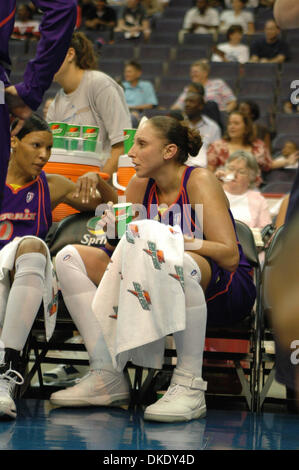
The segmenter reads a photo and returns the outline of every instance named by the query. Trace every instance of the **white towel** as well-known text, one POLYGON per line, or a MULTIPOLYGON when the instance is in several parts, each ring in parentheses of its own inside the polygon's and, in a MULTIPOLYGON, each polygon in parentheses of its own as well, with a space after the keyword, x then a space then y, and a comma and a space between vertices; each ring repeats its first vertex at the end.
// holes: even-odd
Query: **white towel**
POLYGON ((17 237, 0 250, 0 297, 1 301, 0 308, 0 325, 3 325, 7 302, 10 289, 10 271, 14 268, 16 252, 20 243, 27 238, 36 238, 43 243, 47 251, 47 258, 44 289, 43 294, 44 315, 46 336, 47 342, 50 339, 55 328, 58 306, 58 291, 56 274, 52 264, 49 249, 44 241, 34 236, 27 236, 23 237, 17 237))
POLYGON ((154 368, 161 368, 164 355, 165 336, 184 329, 186 324, 183 270, 184 241, 180 226, 171 227, 152 220, 142 220, 128 225, 127 230, 114 252, 110 262, 95 295, 92 307, 99 320, 105 340, 115 368, 121 372, 127 361, 131 360, 134 364, 154 368))

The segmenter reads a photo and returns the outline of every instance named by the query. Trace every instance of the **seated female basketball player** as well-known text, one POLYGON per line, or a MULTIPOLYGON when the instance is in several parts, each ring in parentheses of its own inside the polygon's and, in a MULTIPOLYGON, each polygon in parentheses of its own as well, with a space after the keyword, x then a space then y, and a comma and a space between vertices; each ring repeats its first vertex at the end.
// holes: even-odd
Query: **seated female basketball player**
MULTIPOLYGON (((223 325, 233 324, 251 311, 256 294, 251 272, 251 267, 246 260, 241 247, 237 241, 233 217, 230 213, 228 203, 221 186, 213 174, 205 169, 185 166, 188 155, 197 155, 201 145, 200 135, 171 117, 152 117, 141 125, 137 131, 134 144, 129 153, 135 166, 136 176, 131 179, 126 191, 126 200, 146 207, 148 218, 154 218, 152 224, 162 223, 175 224, 168 221, 167 212, 152 209, 165 203, 169 208, 175 203, 181 210, 181 228, 184 224, 191 230, 196 221, 195 205, 203 204, 203 239, 201 249, 183 252, 183 265, 185 290, 186 328, 174 333, 178 359, 170 387, 164 397, 145 409, 145 419, 160 421, 183 421, 204 416, 206 412, 205 397, 206 383, 202 378, 202 363, 207 319, 210 324, 223 325)), ((51 394, 51 403, 61 406, 91 406, 119 405, 129 402, 128 386, 123 374, 115 369, 101 329, 101 324, 92 306, 95 297, 102 292, 101 287, 114 263, 105 271, 115 247, 115 241, 108 240, 105 251, 83 246, 67 246, 56 255, 56 269, 65 303, 83 339, 89 355, 91 371, 77 385, 51 394)), ((129 260, 132 267, 136 266, 136 274, 140 269, 137 256, 129 260)))
POLYGON ((52 298, 52 267, 48 249, 43 241, 52 223, 52 211, 59 203, 64 202, 79 210, 94 210, 101 200, 100 192, 110 200, 115 194, 108 184, 99 177, 91 181, 87 174, 82 176, 78 185, 61 175, 47 175, 42 171, 50 156, 53 139, 47 122, 34 113, 25 123, 19 133, 11 139, 11 153, 0 219, 0 287, 1 297, 0 320, 0 416, 16 417, 16 407, 12 397, 16 383, 22 383, 23 379, 18 371, 19 354, 24 346, 33 323, 47 289, 49 298, 52 298), (51 272, 51 280, 47 274, 51 272))

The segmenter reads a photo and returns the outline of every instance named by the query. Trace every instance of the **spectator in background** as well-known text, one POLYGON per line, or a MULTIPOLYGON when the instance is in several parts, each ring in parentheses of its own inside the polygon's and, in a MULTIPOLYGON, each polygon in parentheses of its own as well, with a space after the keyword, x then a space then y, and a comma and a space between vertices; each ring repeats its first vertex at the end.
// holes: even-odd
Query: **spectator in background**
POLYGON ((204 104, 204 99, 202 94, 189 91, 185 99, 184 112, 185 120, 189 127, 199 131, 202 141, 201 149, 196 157, 190 157, 186 164, 190 165, 198 165, 203 167, 207 167, 207 156, 206 152, 209 145, 213 142, 221 138, 221 130, 217 123, 203 114, 204 104))
POLYGON ((223 181, 223 188, 230 204, 230 209, 235 219, 239 220, 245 223, 252 229, 261 229, 272 222, 270 213, 267 202, 260 192, 256 190, 259 174, 259 167, 256 159, 251 153, 240 150, 231 154, 222 170, 218 170, 215 174, 219 179, 223 181))
POLYGON ((293 169, 298 167, 298 161, 299 155, 298 148, 296 142, 295 142, 291 140, 286 140, 281 151, 275 158, 275 160, 280 160, 284 168, 288 168, 293 169))
POLYGON ((188 10, 185 15, 183 23, 183 29, 185 32, 198 33, 216 33, 219 25, 219 15, 217 10, 208 6, 208 0, 197 0, 196 6, 188 10))
POLYGON ((163 10, 163 6, 160 0, 141 0, 141 4, 144 8, 145 9, 147 18, 150 20, 152 26, 154 27, 157 19, 162 16, 163 10))
POLYGON ((282 63, 289 59, 290 57, 288 44, 284 40, 280 38, 280 30, 275 21, 273 20, 269 20, 265 23, 264 34, 265 34, 264 38, 259 38, 253 41, 251 48, 251 55, 250 62, 271 63, 282 63))
POLYGON ((140 3, 140 0, 127 0, 125 5, 120 13, 117 27, 114 31, 119 31, 124 33, 124 39, 138 39, 143 33, 144 40, 148 42, 151 32, 150 23, 146 15, 146 12, 144 8, 140 3))
POLYGON ((221 129, 222 132, 223 130, 223 126, 221 114, 219 110, 219 108, 216 102, 214 101, 209 101, 211 100, 206 101, 204 98, 205 92, 204 87, 199 83, 192 82, 186 87, 188 91, 188 92, 192 92, 201 94, 204 100, 203 114, 205 115, 217 123, 221 129))
POLYGON ((94 8, 90 10, 88 16, 86 17, 85 24, 86 28, 93 30, 106 30, 110 31, 110 43, 114 43, 114 29, 117 24, 117 15, 115 10, 111 7, 107 6, 107 0, 97 0, 94 4, 94 8))
POLYGON ((42 112, 43 116, 44 119, 46 120, 47 115, 49 107, 54 100, 55 97, 51 97, 47 99, 46 100, 44 104, 42 112))
POLYGON ((271 134, 269 129, 265 126, 261 124, 256 122, 260 117, 260 109, 257 103, 251 100, 244 100, 239 103, 238 110, 244 114, 251 118, 255 137, 264 141, 270 152, 271 150, 271 134))
POLYGON ((95 9, 95 5, 94 0, 78 0, 78 4, 81 10, 81 17, 83 21, 83 22, 88 18, 90 18, 90 15, 94 14, 95 9))
MULTIPOLYGON (((210 66, 207 60, 200 60, 191 64, 190 71, 190 77, 192 82, 199 83, 204 87, 205 93, 204 97, 206 101, 215 101, 218 105, 220 111, 225 111, 229 112, 235 109, 237 103, 235 95, 228 85, 220 78, 209 79, 210 66)), ((177 108, 182 109, 184 105, 184 101, 187 93, 187 88, 185 88, 172 107, 173 109, 177 108)))
POLYGON ((213 54, 210 61, 221 62, 234 62, 245 63, 249 61, 249 47, 246 45, 241 43, 243 34, 243 30, 242 26, 238 25, 231 25, 226 32, 227 42, 219 44, 213 48, 213 54))
POLYGON ((254 25, 254 18, 253 13, 248 11, 244 11, 245 5, 246 7, 247 0, 232 0, 232 10, 225 10, 221 13, 220 18, 220 23, 219 32, 226 32, 231 25, 239 24, 243 29, 244 33, 249 34, 253 34, 255 30, 254 25))
POLYGON ((215 171, 219 167, 224 165, 231 154, 238 150, 241 150, 252 153, 256 159, 261 170, 265 171, 269 171, 275 166, 268 149, 263 141, 255 137, 251 119, 247 116, 238 111, 234 111, 229 115, 226 132, 223 137, 223 138, 215 142, 210 145, 207 152, 208 156, 208 167, 211 171, 215 171))
POLYGON ((12 37, 14 39, 19 39, 23 40, 28 39, 34 39, 38 40, 40 38, 40 34, 39 30, 40 22, 33 19, 33 11, 28 4, 23 3, 19 5, 17 12, 17 19, 15 22, 12 37))
MULTIPOLYGON (((246 6, 246 7, 251 8, 257 8, 259 6, 260 0, 248 0, 246 6)), ((232 8, 232 1, 234 0, 224 0, 225 6, 227 8, 232 8)))
POLYGON ((125 96, 126 101, 131 112, 139 119, 142 112, 147 109, 151 109, 158 105, 158 102, 154 88, 152 84, 149 80, 141 80, 142 73, 142 69, 141 65, 137 62, 132 60, 126 63, 124 70, 124 81, 122 81, 122 86, 124 90, 125 96))

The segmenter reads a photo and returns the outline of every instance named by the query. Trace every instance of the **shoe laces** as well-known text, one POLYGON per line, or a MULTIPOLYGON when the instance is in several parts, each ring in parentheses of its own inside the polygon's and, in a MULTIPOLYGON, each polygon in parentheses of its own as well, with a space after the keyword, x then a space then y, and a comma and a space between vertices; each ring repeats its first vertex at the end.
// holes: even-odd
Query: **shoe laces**
POLYGON ((10 368, 5 372, 5 373, 0 375, 0 392, 9 393, 10 393, 15 385, 22 385, 24 382, 22 375, 18 372, 10 368))
POLYGON ((167 391, 161 399, 162 400, 168 401, 170 399, 180 394, 185 390, 186 392, 186 387, 183 386, 178 384, 173 384, 172 386, 171 384, 167 391))

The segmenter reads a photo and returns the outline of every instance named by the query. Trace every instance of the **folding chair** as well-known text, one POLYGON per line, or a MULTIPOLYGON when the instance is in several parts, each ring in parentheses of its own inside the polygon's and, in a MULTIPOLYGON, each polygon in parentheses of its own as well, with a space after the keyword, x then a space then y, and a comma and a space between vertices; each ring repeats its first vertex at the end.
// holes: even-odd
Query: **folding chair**
MULTIPOLYGON (((261 273, 257 249, 255 244, 253 235, 249 227, 240 221, 236 221, 236 227, 238 238, 243 248, 246 257, 253 267, 255 284, 257 289, 257 299, 253 311, 241 322, 237 325, 226 327, 207 327, 206 339, 219 338, 229 340, 248 341, 250 346, 248 351, 244 352, 238 352, 204 351, 204 359, 215 361, 232 361, 239 380, 243 388, 243 392, 247 406, 250 411, 254 411, 256 406, 256 393, 257 363, 258 345, 257 341, 259 333, 258 315, 258 311, 260 307, 260 293, 259 289, 261 273), (249 366, 243 366, 243 360, 249 366)), ((146 377, 142 384, 142 371, 138 371, 137 395, 136 399, 139 404, 143 404, 154 399, 152 389, 155 387, 154 382, 159 380, 158 374, 161 372, 154 369, 148 369, 146 377)), ((168 347, 165 351, 165 360, 161 375, 168 376, 169 380, 174 367, 173 360, 176 356, 176 350, 168 347)), ((223 368, 210 366, 204 369, 203 377, 206 371, 218 373, 222 371, 228 371, 227 367, 223 368)), ((209 388, 207 394, 209 394, 209 388)))
POLYGON ((284 233, 284 226, 281 226, 275 233, 270 244, 267 248, 261 278, 261 307, 259 311, 259 322, 260 326, 258 342, 257 369, 257 404, 256 411, 260 412, 275 377, 275 353, 266 352, 265 341, 273 341, 273 332, 270 319, 271 307, 268 294, 269 284, 269 277, 280 251, 284 233), (273 363, 272 368, 267 365, 273 363))
MULTIPOLYGON (((84 344, 76 344, 65 342, 65 340, 73 336, 73 333, 76 329, 62 298, 60 293, 56 327, 52 337, 48 343, 44 338, 44 327, 43 308, 40 309, 26 344, 22 353, 23 374, 25 377, 25 383, 20 387, 19 396, 33 397, 36 392, 39 399, 41 396, 48 398, 51 393, 58 390, 60 388, 44 384, 41 366, 44 364, 58 364, 89 365, 88 359, 47 357, 47 353, 51 351, 86 351, 84 344), (33 377, 37 372, 39 387, 31 387, 30 385, 33 377)), ((68 244, 79 244, 91 246, 96 246, 104 244, 105 236, 94 234, 95 225, 94 222, 95 217, 93 212, 83 212, 68 216, 59 223, 48 242, 51 255, 54 259, 59 250, 68 244)), ((128 368, 123 372, 129 377, 128 368)), ((134 386, 131 393, 134 398, 134 386)))

